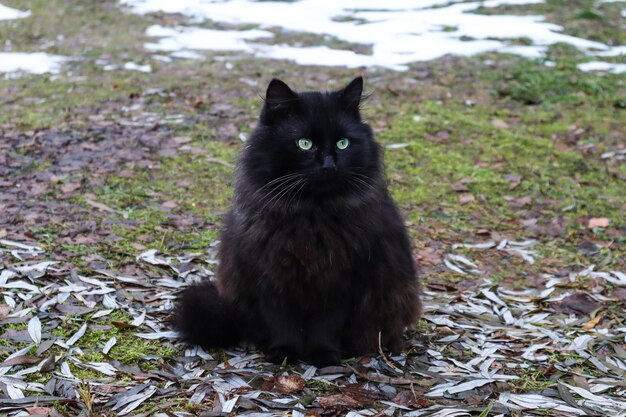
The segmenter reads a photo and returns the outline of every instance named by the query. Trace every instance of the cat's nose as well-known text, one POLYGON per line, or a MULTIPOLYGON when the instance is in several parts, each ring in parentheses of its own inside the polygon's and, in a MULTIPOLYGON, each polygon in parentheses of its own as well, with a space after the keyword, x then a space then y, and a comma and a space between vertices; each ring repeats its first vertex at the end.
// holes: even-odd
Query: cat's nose
POLYGON ((323 174, 330 174, 335 172, 336 171, 336 167, 334 159, 332 155, 325 155, 323 159, 323 163, 321 169, 323 174))

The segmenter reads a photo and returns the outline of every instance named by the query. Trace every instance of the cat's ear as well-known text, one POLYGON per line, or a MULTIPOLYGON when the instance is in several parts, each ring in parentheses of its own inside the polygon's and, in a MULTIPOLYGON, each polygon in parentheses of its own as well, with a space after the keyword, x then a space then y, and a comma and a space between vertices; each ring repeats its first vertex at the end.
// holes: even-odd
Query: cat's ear
POLYGON ((272 79, 267 89, 264 108, 261 114, 261 120, 263 123, 270 124, 277 115, 285 114, 293 105, 298 98, 297 93, 292 90, 287 84, 280 80, 276 79, 272 79))
POLYGON ((346 109, 358 115, 359 113, 359 106, 362 98, 363 88, 363 78, 360 76, 354 79, 345 87, 337 92, 340 100, 342 102, 346 109))

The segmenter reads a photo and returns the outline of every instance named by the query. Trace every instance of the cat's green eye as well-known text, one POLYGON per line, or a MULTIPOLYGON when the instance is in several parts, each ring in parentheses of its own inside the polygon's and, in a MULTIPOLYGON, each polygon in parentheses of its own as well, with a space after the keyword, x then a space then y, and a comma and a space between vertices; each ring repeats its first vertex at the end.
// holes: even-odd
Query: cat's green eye
POLYGON ((313 144, 313 143, 310 139, 302 138, 297 141, 297 143, 298 147, 303 150, 309 150, 312 148, 313 144))
POLYGON ((349 146, 350 142, 347 138, 343 138, 336 143, 336 145, 338 149, 343 150, 347 148, 349 146))

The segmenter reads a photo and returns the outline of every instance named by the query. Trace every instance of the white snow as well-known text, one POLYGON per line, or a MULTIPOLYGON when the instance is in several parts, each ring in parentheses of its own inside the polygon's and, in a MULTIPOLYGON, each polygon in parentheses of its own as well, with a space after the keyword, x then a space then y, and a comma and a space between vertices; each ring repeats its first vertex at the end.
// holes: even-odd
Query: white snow
POLYGON ((618 74, 622 73, 626 73, 626 64, 620 63, 611 63, 600 61, 593 61, 589 62, 578 64, 578 69, 585 72, 592 71, 603 71, 618 74))
POLYGON ((133 70, 148 73, 152 72, 152 68, 150 64, 142 65, 137 64, 133 62, 128 62, 124 64, 123 68, 127 70, 133 70))
POLYGON ((0 20, 8 20, 22 18, 26 17, 30 15, 30 11, 28 11, 22 12, 22 11, 10 8, 1 4, 0 5, 0 20))
POLYGON ((32 53, 4 52, 0 52, 0 72, 10 73, 17 72, 21 72, 34 74, 55 73, 59 73, 61 64, 68 59, 62 56, 50 55, 42 52, 32 53))
MULTIPOLYGON (((0 52, 0 73, 8 73, 9 78, 21 73, 41 74, 46 73, 58 73, 61 65, 67 58, 55 55, 51 55, 41 52, 31 53, 9 52, 0 52)), ((10 8, 0 4, 0 20, 6 20, 24 18, 30 16, 30 11, 22 11, 10 8)))
POLYGON ((273 37, 272 33, 264 30, 223 30, 207 29, 190 26, 169 28, 152 25, 146 33, 159 39, 146 45, 147 49, 170 52, 195 50, 242 51, 260 57, 293 60, 301 64, 356 66, 378 66, 399 70, 406 69, 407 63, 435 59, 447 54, 468 55, 489 51, 496 51, 534 58, 543 56, 548 46, 558 42, 565 42, 585 51, 599 51, 608 55, 618 55, 624 51, 605 44, 563 34, 560 26, 544 21, 543 16, 482 15, 474 13, 479 7, 494 7, 500 5, 544 3, 544 0, 494 0, 463 2, 459 0, 397 0, 392 2, 381 0, 303 0, 291 2, 278 1, 230 0, 121 0, 134 12, 142 14, 156 12, 179 13, 189 17, 191 22, 211 21, 229 24, 254 24, 263 29, 276 28, 286 31, 332 36, 351 43, 371 45, 372 55, 359 54, 347 49, 332 49, 324 46, 304 47, 260 43, 259 39, 273 37), (522 37, 529 38, 531 45, 512 45, 509 40, 522 37))

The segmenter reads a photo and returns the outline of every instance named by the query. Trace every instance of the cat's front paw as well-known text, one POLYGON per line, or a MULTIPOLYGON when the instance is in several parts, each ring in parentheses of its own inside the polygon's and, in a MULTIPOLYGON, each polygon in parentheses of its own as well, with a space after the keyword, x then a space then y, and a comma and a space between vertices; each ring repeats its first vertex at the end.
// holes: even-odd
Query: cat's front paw
POLYGON ((334 365, 339 365, 341 360, 341 354, 339 350, 334 349, 330 348, 319 347, 310 351, 306 356, 306 361, 311 364, 317 367, 322 367, 334 365))

